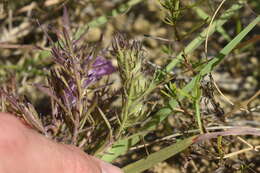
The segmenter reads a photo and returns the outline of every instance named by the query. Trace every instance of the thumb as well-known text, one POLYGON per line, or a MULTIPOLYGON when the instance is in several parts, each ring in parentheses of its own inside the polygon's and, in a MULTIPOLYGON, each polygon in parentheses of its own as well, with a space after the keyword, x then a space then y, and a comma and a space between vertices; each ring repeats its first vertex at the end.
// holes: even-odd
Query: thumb
POLYGON ((111 164, 105 162, 101 160, 97 159, 93 157, 93 159, 97 160, 99 162, 102 172, 103 173, 123 173, 123 171, 117 167, 116 167, 111 164))
POLYGON ((19 120, 13 116, 9 114, 4 113, 0 113, 0 172, 21 173, 31 173, 35 172, 40 173, 55 173, 59 172, 68 173, 74 172, 75 173, 123 173, 120 169, 112 165, 93 157, 93 156, 88 155, 78 148, 74 146, 63 144, 59 144, 50 140, 39 134, 33 130, 25 126, 19 120), (15 167, 12 165, 16 165, 15 167))
MULTIPOLYGON (((77 167, 79 167, 81 171, 85 170, 84 171, 88 169, 93 166, 94 167, 98 167, 99 169, 99 171, 95 171, 92 173, 99 173, 97 172, 104 173, 123 173, 119 168, 101 160, 92 156, 88 155, 78 148, 74 146, 68 145, 64 145, 67 149, 72 151, 70 155, 69 153, 70 156, 75 155, 77 156, 77 159, 75 159, 78 163, 77 167), (87 169, 84 168, 87 166, 87 169)), ((90 169, 93 170, 95 169, 90 169)))

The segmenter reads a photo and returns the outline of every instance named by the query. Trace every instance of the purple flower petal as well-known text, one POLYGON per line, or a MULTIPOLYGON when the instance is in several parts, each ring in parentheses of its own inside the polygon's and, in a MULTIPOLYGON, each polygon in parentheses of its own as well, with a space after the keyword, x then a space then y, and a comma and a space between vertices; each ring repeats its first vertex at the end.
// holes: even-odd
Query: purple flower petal
MULTIPOLYGON (((93 83, 101 79, 103 76, 108 75, 116 71, 115 67, 112 65, 111 61, 108 60, 100 56, 96 58, 96 59, 92 65, 90 71, 89 69, 88 74, 86 78, 83 83, 83 89, 92 83, 93 83)), ((70 88, 69 89, 65 89, 66 97, 66 99, 70 102, 72 106, 76 104, 76 100, 77 98, 75 95, 76 88, 76 84, 75 83, 71 81, 69 84, 70 88)), ((90 61, 91 57, 89 60, 90 61)))
POLYGON ((98 80, 102 77, 106 75, 108 75, 116 71, 115 67, 112 65, 111 61, 108 60, 100 56, 98 56, 95 61, 92 65, 92 69, 89 70, 87 80, 84 81, 84 87, 85 87, 91 83, 98 80))

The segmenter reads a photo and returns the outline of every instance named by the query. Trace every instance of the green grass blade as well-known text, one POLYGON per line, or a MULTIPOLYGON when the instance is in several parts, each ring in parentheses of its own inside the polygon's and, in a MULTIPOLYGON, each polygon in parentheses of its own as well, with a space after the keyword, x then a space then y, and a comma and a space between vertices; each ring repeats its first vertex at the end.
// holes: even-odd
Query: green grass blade
POLYGON ((201 135, 203 133, 203 129, 201 117, 200 110, 200 99, 196 99, 195 103, 193 104, 195 104, 196 116, 197 121, 199 129, 200 129, 200 130, 201 135))
MULTIPOLYGON (((212 35, 216 30, 227 22, 231 17, 233 15, 241 8, 243 7, 243 4, 238 3, 233 5, 221 15, 219 19, 214 21, 211 28, 212 28, 209 33, 209 35, 212 35)), ((205 29, 202 33, 191 42, 185 47, 184 52, 185 54, 189 54, 190 53, 200 46, 205 40, 207 32, 207 29, 205 29)), ((183 53, 179 53, 175 59, 169 63, 166 67, 166 71, 169 72, 178 64, 182 61, 183 57, 182 56, 183 53)))
MULTIPOLYGON (((133 137, 125 139, 122 139, 113 144, 113 145, 105 154, 101 154, 103 155, 99 158, 107 162, 111 162, 118 157, 123 154, 127 152, 131 146, 135 145, 140 140, 139 135, 134 135, 133 137)), ((99 155, 96 156, 99 157, 99 155)))
MULTIPOLYGON (((194 7, 196 8, 193 8, 199 17, 203 19, 204 20, 206 20, 207 18, 208 23, 211 17, 200 8, 198 7, 194 7)), ((227 41, 231 41, 231 39, 227 32, 225 30, 222 26, 220 26, 216 28, 217 32, 219 32, 227 41)))
POLYGON ((258 15, 252 22, 237 35, 230 43, 221 50, 220 54, 226 55, 232 51, 242 40, 260 21, 260 15, 258 15))
POLYGON ((193 136, 188 138, 187 138, 169 146, 159 151, 149 155, 148 157, 140 160, 124 167, 123 170, 126 173, 138 173, 148 169, 152 167, 156 164, 165 160, 171 157, 184 150, 188 147, 194 143, 194 139, 198 136, 193 136))

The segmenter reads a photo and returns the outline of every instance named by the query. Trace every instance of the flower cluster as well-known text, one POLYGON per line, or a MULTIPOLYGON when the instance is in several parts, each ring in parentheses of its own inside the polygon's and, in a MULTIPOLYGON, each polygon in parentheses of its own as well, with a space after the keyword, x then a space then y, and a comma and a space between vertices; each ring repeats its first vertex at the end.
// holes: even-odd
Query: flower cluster
POLYGON ((115 72, 115 68, 109 60, 105 58, 104 52, 100 53, 96 51, 94 46, 87 45, 82 42, 82 36, 78 39, 74 39, 70 28, 69 21, 66 9, 64 9, 63 24, 62 32, 56 30, 56 34, 58 38, 58 43, 52 45, 52 49, 51 51, 53 59, 55 63, 51 69, 50 77, 48 80, 48 87, 37 86, 38 88, 48 94, 53 100, 53 110, 54 117, 58 118, 65 122, 69 128, 72 135, 72 143, 76 143, 78 137, 80 132, 81 131, 95 124, 95 118, 93 118, 90 110, 95 110, 96 108, 93 109, 93 97, 94 93, 91 86, 95 86, 101 78, 115 72))

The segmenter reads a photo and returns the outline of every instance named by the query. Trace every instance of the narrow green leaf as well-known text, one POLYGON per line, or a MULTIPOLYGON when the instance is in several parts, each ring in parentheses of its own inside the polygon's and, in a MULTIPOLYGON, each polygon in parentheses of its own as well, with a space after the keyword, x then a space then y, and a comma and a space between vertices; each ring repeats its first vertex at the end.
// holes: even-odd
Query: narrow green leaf
POLYGON ((233 39, 230 43, 221 50, 220 55, 222 54, 225 55, 229 54, 241 41, 260 21, 260 15, 258 15, 256 19, 255 19, 245 28, 233 39))
MULTIPOLYGON (((205 29, 202 33, 191 42, 187 45, 182 53, 179 53, 175 59, 169 63, 166 67, 166 71, 169 72, 178 64, 180 63, 183 58, 182 55, 184 51, 185 55, 186 54, 190 53, 200 46, 205 40, 206 39, 207 29, 205 29)), ((233 15, 241 8, 243 7, 243 5, 242 3, 238 3, 233 5, 220 16, 218 20, 215 20, 212 24, 211 28, 212 28, 209 33, 209 35, 212 35, 217 29, 225 24, 231 17, 233 15)))
POLYGON ((99 158, 107 162, 111 162, 118 157, 123 154, 127 152, 131 146, 135 145, 140 139, 139 140, 139 135, 135 135, 131 138, 129 138, 120 140, 113 144, 113 145, 105 154, 101 154, 103 155, 99 158))
POLYGON ((143 129, 143 131, 147 131, 147 132, 139 133, 131 136, 125 139, 122 139, 114 143, 110 149, 104 154, 100 157, 102 160, 109 162, 111 162, 118 157, 123 154, 127 152, 131 146, 135 146, 134 145, 139 142, 140 138, 139 137, 140 135, 144 135, 151 129, 153 129, 156 127, 156 123, 157 124, 167 117, 170 112, 171 114, 172 110, 169 108, 164 108, 162 109, 156 113, 156 117, 158 118, 155 118, 147 124, 146 125, 143 129))
POLYGON ((142 129, 142 131, 147 131, 155 129, 155 127, 167 117, 168 117, 171 112, 172 114, 172 109, 169 107, 164 107, 154 114, 152 120, 147 123, 142 129))
POLYGON ((150 155, 146 158, 140 160, 124 167, 123 170, 126 173, 138 173, 148 169, 152 167, 156 164, 165 160, 171 157, 184 150, 194 143, 194 139, 198 136, 192 136, 176 143, 150 155))
POLYGON ((200 129, 200 133, 203 134, 202 119, 201 121, 200 110, 200 99, 197 99, 193 102, 195 102, 194 105, 195 103, 196 117, 197 121, 199 129, 200 129))
MULTIPOLYGON (((183 89, 186 92, 190 92, 196 85, 197 78, 200 76, 203 76, 211 72, 213 69, 215 67, 223 60, 225 56, 231 52, 241 41, 260 21, 260 16, 259 16, 254 20, 245 28, 230 42, 224 47, 216 57, 212 59, 200 70, 199 74, 194 77, 183 89)), ((175 104, 176 106, 176 101, 172 100, 170 100, 169 104, 170 104, 172 108, 175 104)), ((184 97, 180 97, 179 100, 182 100, 183 98, 184 97)))
MULTIPOLYGON (((207 18, 208 23, 211 17, 200 8, 198 7, 194 7, 196 8, 191 8, 196 12, 198 16, 204 20, 206 20, 207 18)), ((222 26, 219 26, 219 27, 215 29, 228 41, 232 40, 231 39, 227 32, 225 30, 222 26)))

